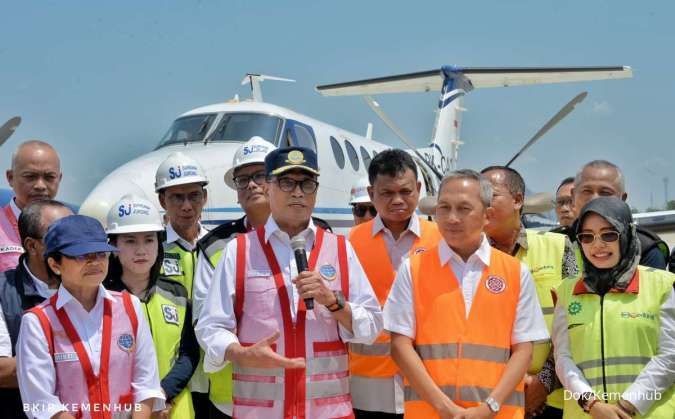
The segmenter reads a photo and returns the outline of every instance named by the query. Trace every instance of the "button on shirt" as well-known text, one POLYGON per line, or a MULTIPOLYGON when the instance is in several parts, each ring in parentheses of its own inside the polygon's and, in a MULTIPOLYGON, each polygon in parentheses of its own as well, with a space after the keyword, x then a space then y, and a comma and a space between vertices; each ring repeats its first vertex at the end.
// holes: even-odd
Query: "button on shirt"
MULTIPOLYGON (((549 340, 549 335, 539 303, 532 277, 526 266, 521 262, 520 277, 520 293, 516 311, 516 316, 512 334, 512 344, 549 340)), ((407 258, 399 269, 383 311, 385 329, 415 339, 416 324, 410 268, 410 263, 407 258)), ((484 269, 489 266, 490 256, 493 250, 489 245, 488 240, 483 236, 480 247, 465 261, 450 248, 444 240, 440 241, 437 248, 442 266, 449 263, 460 285, 465 304, 465 311, 468 318, 473 300, 484 269)), ((440 280, 434 277, 429 280, 440 280)), ((444 279, 450 281, 449 277, 444 279)))
MULTIPOLYGON (((200 344, 205 350, 204 367, 205 372, 215 372, 227 365, 224 358, 227 347, 233 343, 238 343, 237 337, 232 331, 236 329, 234 305, 237 241, 232 239, 227 245, 224 256, 217 265, 209 295, 198 322, 195 331, 200 344)), ((342 341, 371 344, 382 330, 382 315, 378 301, 351 245, 347 242, 347 257, 349 272, 349 304, 352 314, 352 334, 340 325, 339 333, 342 341)), ((289 298, 292 320, 296 320, 299 295, 295 286, 291 281, 298 273, 288 234, 281 230, 271 216, 265 224, 265 240, 270 243, 279 264, 289 298)), ((306 251, 308 255, 313 245, 317 230, 311 219, 307 229, 300 233, 306 239, 306 251)))
POLYGON ((407 258, 415 240, 420 237, 420 225, 419 218, 414 215, 411 218, 407 229, 400 234, 398 239, 395 239, 392 233, 384 224, 379 214, 374 219, 372 229, 372 236, 375 237, 378 233, 382 233, 392 266, 397 271, 402 261, 407 258))
MULTIPOLYGON (((49 418, 59 411, 64 411, 56 392, 56 372, 43 331, 37 316, 29 313, 23 317, 17 347, 17 378, 23 402, 43 406, 51 410, 28 412, 30 418, 49 418)), ((138 403, 151 398, 155 398, 153 410, 162 410, 165 405, 159 379, 156 355, 148 324, 141 310, 141 303, 135 296, 131 296, 138 323, 133 373, 131 384, 135 402, 138 403)), ((71 320, 90 360, 94 374, 98 375, 100 366, 103 320, 103 299, 113 299, 112 295, 101 285, 94 306, 88 313, 83 307, 62 285, 58 291, 56 309, 63 307, 71 320)))

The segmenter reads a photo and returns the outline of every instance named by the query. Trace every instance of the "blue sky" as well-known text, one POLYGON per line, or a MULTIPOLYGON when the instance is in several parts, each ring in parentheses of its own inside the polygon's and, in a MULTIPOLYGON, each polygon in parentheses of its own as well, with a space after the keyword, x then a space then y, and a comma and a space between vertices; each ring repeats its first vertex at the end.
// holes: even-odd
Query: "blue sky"
MULTIPOLYGON (((447 64, 470 66, 545 66, 632 65, 635 75, 631 80, 502 89, 476 90, 466 97, 460 166, 479 169, 490 164, 505 163, 535 131, 565 103, 582 90, 590 92, 587 100, 515 164, 533 191, 553 191, 560 180, 591 159, 604 158, 619 164, 626 173, 630 204, 643 209, 651 204, 662 207, 664 198, 663 176, 671 177, 669 197, 675 200, 675 182, 672 111, 675 32, 672 28, 675 3, 665 2, 612 1, 369 2, 359 1, 270 2, 266 1, 61 2, 55 1, 5 3, 0 31, 0 123, 17 114, 24 121, 13 137, 0 149, 0 168, 8 168, 11 150, 24 139, 39 138, 54 144, 61 154, 64 177, 59 198, 80 203, 95 184, 115 167, 144 152, 151 150, 177 115, 192 108, 229 99, 236 93, 248 97, 248 88, 238 85, 246 72, 259 72, 297 79, 297 84, 264 83, 264 99, 361 134, 369 121, 375 122, 374 137, 388 144, 401 145, 358 97, 324 98, 313 91, 314 85, 432 69, 447 64)), ((421 146, 429 141, 437 93, 379 96, 379 102, 396 122, 421 146)))

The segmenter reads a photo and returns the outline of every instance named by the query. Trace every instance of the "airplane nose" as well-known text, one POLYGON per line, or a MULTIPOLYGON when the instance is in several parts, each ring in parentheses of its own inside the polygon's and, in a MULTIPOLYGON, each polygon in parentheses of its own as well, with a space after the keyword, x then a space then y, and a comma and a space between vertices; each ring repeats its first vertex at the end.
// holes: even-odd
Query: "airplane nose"
POLYGON ((79 214, 90 216, 100 221, 105 227, 107 215, 111 207, 125 195, 134 193, 133 194, 151 199, 155 197, 146 197, 141 187, 130 181, 122 181, 118 179, 114 181, 104 181, 98 184, 94 190, 90 193, 82 204, 79 210, 79 214))

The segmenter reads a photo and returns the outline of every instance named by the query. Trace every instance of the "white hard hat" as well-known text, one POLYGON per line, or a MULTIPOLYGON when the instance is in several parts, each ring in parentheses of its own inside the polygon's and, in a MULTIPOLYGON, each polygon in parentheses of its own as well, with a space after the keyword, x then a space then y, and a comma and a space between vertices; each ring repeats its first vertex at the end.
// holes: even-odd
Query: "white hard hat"
POLYGON ((241 167, 252 164, 264 164, 266 155, 277 148, 275 146, 262 138, 262 137, 257 136, 252 137, 238 149, 234 155, 231 168, 227 170, 224 176, 225 183, 231 188, 236 190, 233 178, 235 170, 241 167))
POLYGON ((351 197, 349 204, 366 203, 370 203, 371 201, 367 188, 370 186, 369 181, 367 177, 363 177, 358 180, 353 186, 350 193, 351 197))
POLYGON ((208 181, 201 166, 193 159, 181 152, 174 152, 167 157, 159 166, 156 173, 155 191, 158 192, 163 189, 173 186, 195 183, 200 183, 204 185, 208 184, 208 181))
POLYGON ((162 223, 162 218, 156 207, 148 200, 137 195, 130 194, 123 197, 114 205, 111 208, 107 215, 106 234, 117 234, 164 231, 164 227, 162 223))

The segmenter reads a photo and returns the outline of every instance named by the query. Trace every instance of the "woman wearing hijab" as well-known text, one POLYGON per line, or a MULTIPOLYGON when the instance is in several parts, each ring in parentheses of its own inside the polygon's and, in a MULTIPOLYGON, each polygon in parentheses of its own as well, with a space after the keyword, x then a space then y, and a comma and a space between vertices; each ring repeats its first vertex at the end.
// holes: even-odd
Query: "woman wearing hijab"
POLYGON ((665 271, 639 266, 640 246, 629 207, 620 199, 612 197, 602 197, 591 201, 582 208, 578 220, 576 235, 581 246, 584 269, 582 278, 577 281, 568 278, 559 288, 554 316, 553 334, 557 374, 565 389, 564 418, 592 417, 597 418, 628 418, 635 415, 652 419, 660 418, 673 419, 675 412, 675 314, 674 275, 665 271))
POLYGON ((199 348, 192 325, 191 312, 187 291, 182 284, 160 275, 163 258, 164 227, 159 213, 152 203, 143 198, 131 195, 124 197, 110 209, 107 219, 107 232, 111 243, 118 247, 118 253, 110 255, 110 268, 104 284, 108 290, 128 291, 140 299, 145 317, 148 321, 156 351, 162 390, 166 397, 166 408, 160 413, 159 418, 190 419, 195 417, 190 391, 187 387, 199 360, 199 348))
POLYGON ((66 419, 75 418, 88 418, 103 419, 124 417, 149 418, 154 407, 158 410, 164 406, 164 397, 161 391, 152 339, 138 299, 125 292, 110 292, 101 285, 107 273, 109 254, 118 250, 109 244, 105 233, 98 220, 80 215, 72 215, 55 221, 49 228, 44 238, 46 263, 49 273, 61 281, 57 293, 45 302, 31 309, 23 316, 17 348, 17 377, 23 402, 29 417, 66 419))

